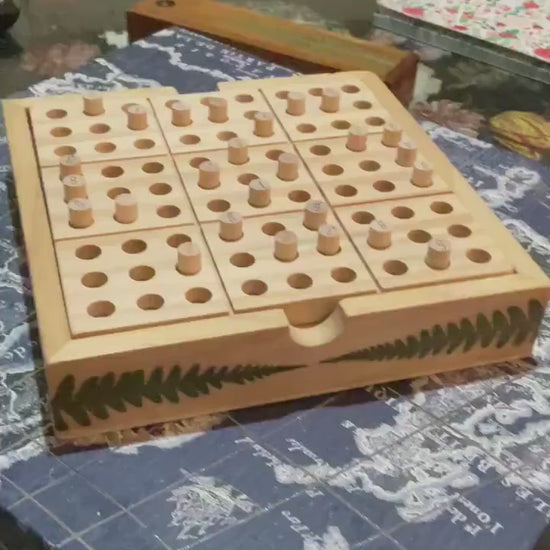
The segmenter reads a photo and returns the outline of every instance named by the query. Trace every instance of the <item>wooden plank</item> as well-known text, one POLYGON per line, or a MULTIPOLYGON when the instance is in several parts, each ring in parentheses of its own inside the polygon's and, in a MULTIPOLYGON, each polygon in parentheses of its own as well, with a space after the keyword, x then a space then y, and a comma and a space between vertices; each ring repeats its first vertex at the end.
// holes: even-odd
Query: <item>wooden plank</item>
POLYGON ((290 60, 299 60, 299 64, 292 63, 299 72, 306 73, 329 71, 368 70, 378 75, 401 101, 406 105, 412 98, 418 58, 414 53, 401 51, 390 46, 379 44, 265 15, 255 11, 209 0, 195 0, 191 2, 159 2, 155 0, 141 0, 127 12, 127 26, 131 41, 143 38, 152 33, 171 26, 178 26, 200 32, 284 65, 290 60))

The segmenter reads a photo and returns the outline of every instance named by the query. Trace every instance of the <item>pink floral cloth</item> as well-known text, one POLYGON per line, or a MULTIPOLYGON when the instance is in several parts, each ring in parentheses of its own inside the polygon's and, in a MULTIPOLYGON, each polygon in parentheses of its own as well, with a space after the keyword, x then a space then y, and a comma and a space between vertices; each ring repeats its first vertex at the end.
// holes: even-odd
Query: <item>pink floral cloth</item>
POLYGON ((379 0, 382 6, 409 16, 490 42, 545 61, 550 62, 550 0, 461 0, 379 0))

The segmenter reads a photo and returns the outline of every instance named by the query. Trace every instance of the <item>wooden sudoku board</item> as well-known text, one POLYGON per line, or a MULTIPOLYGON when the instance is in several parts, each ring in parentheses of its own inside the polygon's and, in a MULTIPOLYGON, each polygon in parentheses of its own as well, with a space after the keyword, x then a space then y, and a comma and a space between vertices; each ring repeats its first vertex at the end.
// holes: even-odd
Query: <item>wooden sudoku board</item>
POLYGON ((376 76, 362 71, 221 84, 217 92, 181 95, 168 88, 5 101, 6 121, 26 246, 29 259, 54 424, 58 436, 68 438, 200 414, 216 412, 529 355, 550 293, 549 280, 376 76))

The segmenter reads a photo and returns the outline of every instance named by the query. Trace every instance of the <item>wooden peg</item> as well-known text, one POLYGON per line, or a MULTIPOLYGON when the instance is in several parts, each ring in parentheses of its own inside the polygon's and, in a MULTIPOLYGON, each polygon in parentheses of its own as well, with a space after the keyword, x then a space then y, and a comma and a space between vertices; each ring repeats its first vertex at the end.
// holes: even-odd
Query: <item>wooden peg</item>
POLYGON ((271 187, 267 181, 260 179, 255 179, 249 183, 249 194, 248 201, 251 206, 258 207, 265 207, 269 205, 271 201, 271 187))
POLYGON ((428 187, 432 185, 433 181, 433 169, 431 165, 425 161, 418 161, 414 164, 412 176, 411 180, 414 185, 418 187, 428 187))
POLYGON ((75 155, 67 155, 61 157, 59 163, 59 176, 61 181, 67 176, 74 174, 78 175, 82 175, 82 171, 81 160, 79 156, 75 155))
POLYGON ((369 227, 369 231, 367 241, 370 246, 376 249, 383 249, 387 248, 391 245, 392 241, 392 235, 391 230, 386 223, 381 220, 374 220, 369 227))
POLYGON ((241 165, 247 163, 249 159, 248 150, 248 146, 247 141, 241 138, 236 137, 229 140, 228 145, 228 162, 235 165, 241 165))
POLYGON ((274 132, 273 128, 274 122, 274 117, 272 113, 268 112, 257 112, 254 116, 254 134, 259 137, 268 137, 272 136, 274 132))
POLYGON ((392 147, 397 147, 402 138, 402 128, 396 124, 392 122, 388 122, 384 127, 383 132, 382 142, 385 146, 392 147))
POLYGON ((203 161, 199 166, 199 175, 198 184, 200 188, 207 189, 214 189, 220 185, 220 168, 218 164, 212 161, 203 161))
POLYGON ((220 224, 219 235, 222 240, 229 241, 236 241, 243 237, 243 223, 241 215, 236 212, 225 212, 220 217, 220 224))
POLYGON ((180 127, 188 126, 192 123, 191 114, 191 109, 189 104, 179 100, 172 103, 170 107, 172 111, 172 120, 171 118, 172 125, 180 127))
POLYGON ((278 159, 278 166, 277 177, 284 181, 292 181, 297 179, 298 177, 299 160, 297 156, 291 153, 282 153, 278 159))
POLYGON ((404 167, 409 167, 413 165, 416 159, 417 151, 416 144, 410 140, 404 139, 399 142, 396 159, 396 163, 404 167))
POLYGON ((178 246, 177 251, 177 270, 184 275, 194 275, 200 272, 202 267, 202 257, 200 249, 196 243, 191 242, 187 242, 178 246))
POLYGON ((329 207, 326 202, 319 200, 311 200, 307 202, 304 210, 303 225, 310 230, 318 230, 322 225, 326 223, 329 207))
POLYGON ((324 224, 318 229, 317 250, 322 254, 329 256, 337 254, 340 250, 340 241, 341 231, 337 226, 330 224, 324 224))
POLYGON ((321 106, 321 110, 328 113, 334 113, 338 111, 340 107, 340 93, 337 89, 333 88, 324 88, 322 93, 321 106))
POLYGON ((105 112, 102 95, 98 93, 90 92, 83 97, 83 111, 85 115, 92 116, 97 116, 102 114, 105 112))
POLYGON ((298 240, 297 236, 293 231, 284 230, 277 233, 274 238, 275 244, 275 249, 274 254, 277 259, 281 261, 287 262, 295 260, 298 255, 298 240))
POLYGON ((291 115, 297 116, 305 114, 306 109, 306 99, 304 94, 300 92, 289 92, 287 96, 287 107, 286 112, 291 115))
POLYGON ((88 198, 77 198, 68 202, 69 216, 69 225, 75 228, 85 228, 91 226, 94 221, 91 203, 88 198))
POLYGON ((446 239, 434 238, 429 241, 425 259, 425 263, 431 268, 441 270, 446 269, 450 266, 451 250, 450 242, 446 239))
POLYGON ((114 216, 116 221, 125 224, 131 223, 137 220, 138 214, 138 207, 136 198, 131 193, 121 193, 115 197, 114 201, 115 205, 115 212, 114 216))
POLYGON ((143 106, 135 104, 131 104, 133 105, 128 106, 126 110, 128 119, 128 128, 132 130, 143 130, 148 127, 147 112, 143 106))
POLYGON ((356 152, 360 152, 365 151, 367 147, 367 143, 368 129, 366 125, 354 125, 349 129, 348 136, 346 146, 349 150, 356 152))
POLYGON ((79 198, 85 199, 88 198, 85 178, 81 175, 77 174, 72 174, 63 178, 64 194, 64 200, 67 204, 71 200, 79 198))
POLYGON ((223 98, 219 97, 214 97, 209 99, 208 105, 209 111, 209 121, 217 123, 222 123, 228 121, 228 109, 227 100, 223 98))

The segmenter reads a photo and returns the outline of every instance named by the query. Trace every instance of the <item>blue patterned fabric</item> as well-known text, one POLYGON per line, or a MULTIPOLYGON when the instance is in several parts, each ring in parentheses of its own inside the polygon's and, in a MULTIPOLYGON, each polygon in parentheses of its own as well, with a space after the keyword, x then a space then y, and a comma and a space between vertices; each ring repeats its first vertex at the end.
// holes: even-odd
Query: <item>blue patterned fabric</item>
MULTIPOLYGON (((16 550, 47 548, 109 550, 215 549, 264 550, 530 550, 550 516, 550 320, 548 315, 536 345, 536 367, 530 362, 494 365, 246 410, 132 430, 69 446, 54 440, 44 406, 44 384, 30 284, 15 202, 6 139, 2 137, 0 156, 0 547, 16 550)), ((40 95, 88 89, 100 90, 170 85, 183 92, 212 91, 219 80, 284 76, 290 72, 184 30, 166 30, 79 71, 35 85, 26 93, 40 95)), ((538 262, 550 272, 550 173, 547 167, 437 126, 425 126, 433 138, 538 262)))

